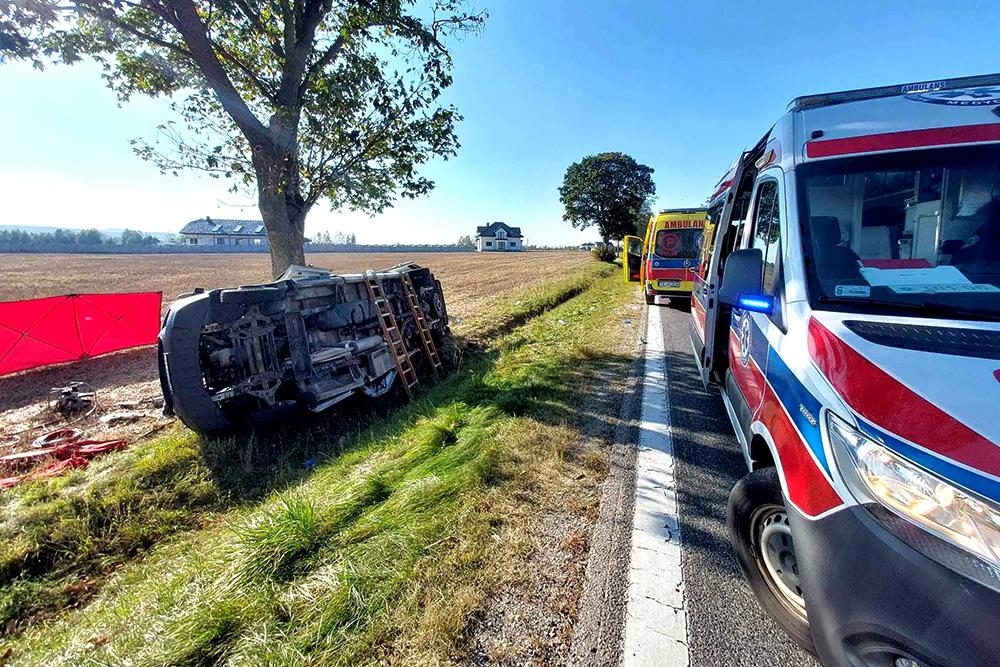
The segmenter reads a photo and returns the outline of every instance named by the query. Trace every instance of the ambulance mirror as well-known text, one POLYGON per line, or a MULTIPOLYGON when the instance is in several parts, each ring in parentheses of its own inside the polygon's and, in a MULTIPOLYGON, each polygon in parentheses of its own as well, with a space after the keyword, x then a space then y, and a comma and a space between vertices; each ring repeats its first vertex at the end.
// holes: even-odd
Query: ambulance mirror
POLYGON ((724 268, 719 293, 719 300, 724 304, 731 306, 741 307, 740 302, 741 297, 762 297, 762 283, 763 261, 761 249, 756 248, 736 250, 727 258, 724 268))

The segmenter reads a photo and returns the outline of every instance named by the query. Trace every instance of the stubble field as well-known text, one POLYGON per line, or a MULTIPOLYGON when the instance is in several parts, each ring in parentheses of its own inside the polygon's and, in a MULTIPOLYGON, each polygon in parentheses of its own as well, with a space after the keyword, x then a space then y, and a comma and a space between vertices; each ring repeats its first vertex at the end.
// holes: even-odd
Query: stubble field
MULTIPOLYGON (((72 293, 140 291, 163 291, 165 309, 173 298, 196 287, 208 289, 266 282, 270 280, 269 259, 266 254, 152 255, 0 254, 0 301, 41 297, 72 293)), ((538 252, 491 254, 469 253, 324 253, 307 255, 307 263, 339 273, 356 273, 369 268, 386 268, 409 260, 429 267, 442 283, 449 311, 460 318, 466 318, 496 299, 565 275, 589 262, 590 254, 583 252, 538 252)))

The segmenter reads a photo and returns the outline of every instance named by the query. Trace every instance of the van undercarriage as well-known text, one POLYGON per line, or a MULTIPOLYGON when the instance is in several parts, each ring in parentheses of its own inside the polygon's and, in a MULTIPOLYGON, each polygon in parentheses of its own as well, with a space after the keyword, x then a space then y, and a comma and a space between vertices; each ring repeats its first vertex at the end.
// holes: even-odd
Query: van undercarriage
POLYGON ((193 293, 178 300, 168 310, 159 338, 159 369, 166 410, 177 415, 191 429, 209 433, 262 425, 304 409, 318 413, 359 392, 376 398, 390 392, 402 369, 407 388, 416 381, 416 368, 422 366, 436 372, 438 366, 450 364, 454 348, 441 286, 429 269, 408 263, 376 273, 336 275, 327 270, 293 266, 274 283, 193 293))

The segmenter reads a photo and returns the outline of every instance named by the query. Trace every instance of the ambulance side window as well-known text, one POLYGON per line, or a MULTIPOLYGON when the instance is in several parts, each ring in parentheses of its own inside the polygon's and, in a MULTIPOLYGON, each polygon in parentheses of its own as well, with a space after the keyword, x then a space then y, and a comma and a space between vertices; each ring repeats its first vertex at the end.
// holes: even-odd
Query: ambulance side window
POLYGON ((778 276, 777 266, 780 253, 780 210, 777 181, 769 179, 759 183, 754 214, 754 222, 752 242, 752 248, 759 248, 762 252, 764 263, 762 282, 764 294, 774 294, 778 276))

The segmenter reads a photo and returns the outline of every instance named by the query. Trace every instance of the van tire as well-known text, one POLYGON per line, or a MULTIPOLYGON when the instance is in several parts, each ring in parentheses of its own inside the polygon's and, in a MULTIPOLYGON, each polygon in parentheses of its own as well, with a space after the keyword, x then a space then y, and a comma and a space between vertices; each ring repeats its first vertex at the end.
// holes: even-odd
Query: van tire
MULTIPOLYGON (((728 522, 730 537, 739 563, 750 586, 760 603, 768 613, 797 644, 814 655, 815 649, 803 601, 801 607, 792 601, 792 597, 781 592, 782 588, 788 591, 795 589, 801 596, 801 590, 788 582, 789 577, 797 580, 797 564, 785 570, 785 577, 773 574, 765 561, 776 561, 777 557, 768 558, 764 553, 768 532, 780 540, 784 534, 781 529, 787 530, 787 513, 777 471, 773 466, 753 471, 737 482, 730 495, 728 507, 728 522), (788 576, 794 569, 794 577, 788 576)), ((794 560, 794 547, 789 533, 787 543, 791 547, 790 554, 794 560)))
POLYGON ((647 305, 654 305, 655 303, 655 294, 653 295, 646 293, 645 296, 645 301, 647 305))

